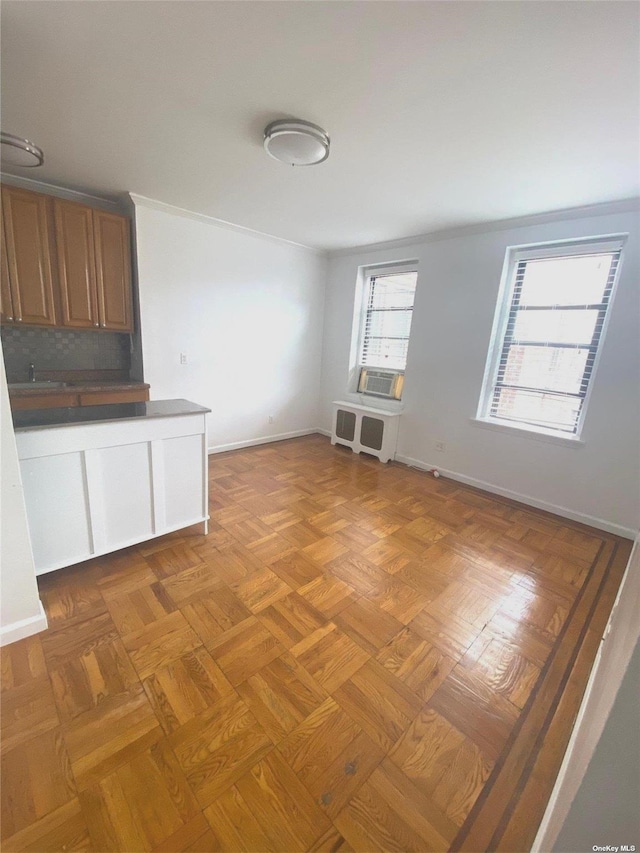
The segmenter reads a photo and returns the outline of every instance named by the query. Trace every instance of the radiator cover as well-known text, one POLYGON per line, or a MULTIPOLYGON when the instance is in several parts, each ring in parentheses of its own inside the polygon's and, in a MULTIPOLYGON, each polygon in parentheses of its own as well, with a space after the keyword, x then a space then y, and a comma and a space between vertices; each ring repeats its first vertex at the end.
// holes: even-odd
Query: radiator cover
POLYGON ((333 401, 334 408, 331 443, 348 446, 356 453, 364 452, 375 456, 385 463, 395 458, 400 412, 392 412, 342 401, 333 401))

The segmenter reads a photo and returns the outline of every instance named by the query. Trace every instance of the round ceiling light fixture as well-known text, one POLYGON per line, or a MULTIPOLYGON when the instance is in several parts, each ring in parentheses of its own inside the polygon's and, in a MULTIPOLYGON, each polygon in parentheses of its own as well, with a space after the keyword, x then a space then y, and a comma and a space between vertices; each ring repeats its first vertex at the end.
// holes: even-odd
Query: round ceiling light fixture
POLYGON ((307 166, 317 164, 326 160, 329 155, 330 139, 327 133, 320 127, 307 121, 297 120, 278 120, 271 122, 264 130, 264 147, 268 154, 275 159, 293 166, 307 166))
POLYGON ((44 155, 42 150, 33 143, 28 140, 9 133, 0 132, 0 136, 1 150, 0 157, 2 165, 25 167, 37 167, 42 165, 44 161, 44 155))

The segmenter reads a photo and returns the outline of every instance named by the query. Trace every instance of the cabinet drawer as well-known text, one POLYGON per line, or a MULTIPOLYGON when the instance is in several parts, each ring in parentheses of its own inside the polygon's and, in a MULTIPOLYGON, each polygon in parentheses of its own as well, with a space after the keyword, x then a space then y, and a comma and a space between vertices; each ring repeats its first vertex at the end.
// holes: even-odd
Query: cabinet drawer
POLYGON ((95 392, 81 393, 79 396, 79 404, 83 406, 94 405, 112 404, 134 402, 143 402, 149 400, 149 394, 147 389, 138 390, 133 389, 116 392, 95 392))
POLYGON ((46 408, 67 407, 74 407, 79 405, 77 394, 71 393, 67 394, 45 394, 26 397, 11 397, 10 403, 12 410, 25 410, 46 408))

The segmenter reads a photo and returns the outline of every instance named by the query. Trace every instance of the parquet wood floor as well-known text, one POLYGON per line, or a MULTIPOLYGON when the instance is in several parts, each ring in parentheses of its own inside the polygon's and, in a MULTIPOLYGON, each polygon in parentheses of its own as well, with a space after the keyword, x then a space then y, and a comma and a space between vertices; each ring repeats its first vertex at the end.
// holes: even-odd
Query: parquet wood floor
POLYGON ((210 458, 210 532, 206 537, 194 528, 42 577, 39 584, 50 627, 46 632, 2 649, 2 849, 6 851, 279 851, 524 851, 529 849, 557 773, 596 650, 630 551, 629 542, 424 473, 331 447, 326 438, 311 436, 210 458))

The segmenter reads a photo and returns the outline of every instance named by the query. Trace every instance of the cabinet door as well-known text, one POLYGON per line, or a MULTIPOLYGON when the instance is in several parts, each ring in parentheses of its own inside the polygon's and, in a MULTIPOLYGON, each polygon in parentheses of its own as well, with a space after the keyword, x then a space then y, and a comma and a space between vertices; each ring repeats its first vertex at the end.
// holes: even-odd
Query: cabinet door
POLYGON ((94 209, 93 214, 96 255, 96 272, 97 276, 99 321, 102 328, 121 331, 132 331, 131 263, 129 233, 129 220, 125 217, 94 209))
POLYGON ((58 262, 58 270, 61 298, 62 325, 69 327, 84 328, 98 327, 99 323, 98 318, 92 209, 83 205, 58 199, 53 199, 58 262))
POLYGON ((94 552, 93 533, 91 526, 91 508, 88 497, 86 464, 81 451, 73 451, 59 454, 23 459, 20 464, 32 548, 37 575, 88 559, 94 552))
POLYGON ((56 324, 50 241, 50 197, 11 187, 2 187, 2 193, 6 255, 13 312, 13 322, 37 325, 52 326, 56 324))
POLYGON ((13 322, 13 310, 9 280, 9 271, 6 248, 6 244, 3 219, 1 205, 0 208, 0 322, 13 322))

